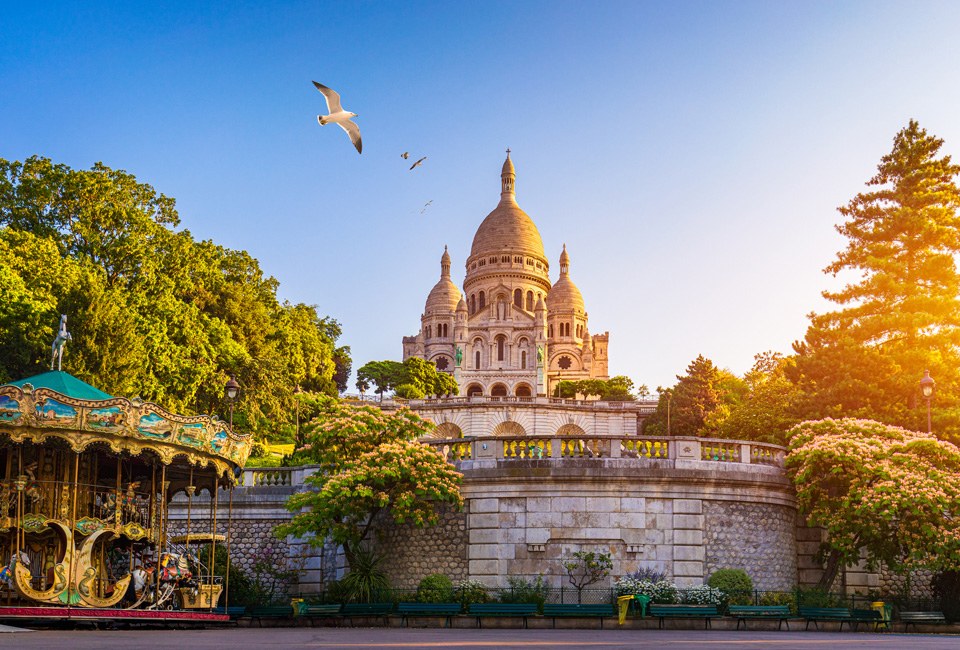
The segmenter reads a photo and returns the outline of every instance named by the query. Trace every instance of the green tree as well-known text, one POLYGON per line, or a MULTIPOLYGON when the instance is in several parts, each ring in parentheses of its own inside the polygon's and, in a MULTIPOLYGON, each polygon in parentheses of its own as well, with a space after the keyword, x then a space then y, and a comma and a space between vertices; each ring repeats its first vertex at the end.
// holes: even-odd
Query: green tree
POLYGON ((306 427, 307 444, 301 453, 319 466, 318 471, 305 481, 314 490, 294 495, 288 499, 285 507, 294 514, 290 522, 276 528, 278 537, 289 535, 310 539, 311 545, 320 546, 328 536, 343 546, 348 562, 353 566, 355 553, 384 513, 398 523, 411 523, 419 527, 434 525, 438 522, 437 505, 448 504, 456 508, 463 507, 459 491, 462 475, 446 462, 442 454, 417 440, 431 431, 433 425, 404 408, 390 414, 372 406, 356 407, 331 398, 320 399, 321 412, 306 427))
MULTIPOLYGON (((853 273, 859 278, 838 291, 824 291, 824 297, 842 307, 838 310, 811 316, 811 324, 803 342, 796 343, 796 368, 790 376, 809 396, 806 416, 840 414, 867 417, 914 428, 921 426, 924 414, 917 407, 917 383, 926 368, 938 379, 939 404, 955 404, 960 394, 956 369, 960 363, 960 278, 954 257, 960 253, 960 222, 956 214, 960 196, 955 180, 960 168, 939 152, 944 141, 930 135, 913 120, 895 136, 892 151, 881 159, 876 175, 866 183, 870 190, 859 194, 838 210, 847 220, 836 229, 849 240, 847 246, 825 270, 828 274, 853 273)), ((942 412, 938 429, 956 437, 960 432, 960 418, 953 407, 950 412, 942 412)))
MULTIPOLYGON (((615 376, 605 382, 606 386, 605 390, 601 395, 601 400, 614 401, 634 401, 636 397, 631 393, 634 389, 634 385, 632 380, 625 376, 615 376)), ((642 395, 644 392, 649 395, 649 390, 644 383, 638 390, 642 395)))
POLYGON ((650 435, 666 435, 667 402, 670 401, 671 419, 670 434, 678 436, 702 436, 714 433, 718 422, 714 419, 710 419, 711 414, 721 406, 722 382, 730 383, 730 373, 721 371, 708 359, 700 355, 687 366, 687 375, 677 376, 679 382, 670 390, 659 389, 660 399, 657 409, 644 423, 644 432, 650 435))
POLYGON ((935 437, 867 420, 828 420, 800 422, 791 432, 791 450, 787 458, 787 469, 797 489, 798 509, 811 526, 822 526, 828 532, 820 557, 826 561, 826 569, 818 587, 829 590, 841 565, 851 565, 860 561, 862 552, 866 554, 868 566, 874 568, 881 562, 896 570, 924 567, 934 570, 960 568, 960 532, 955 525, 960 512, 960 449, 935 437))
POLYGON ((367 389, 371 385, 376 387, 382 400, 384 392, 391 390, 401 383, 402 366, 399 362, 389 361, 371 361, 360 368, 357 373, 358 377, 357 383, 358 389, 362 383, 367 389))
POLYGON ((800 420, 795 416, 798 391, 793 383, 787 379, 785 371, 794 361, 779 353, 768 351, 754 356, 754 366, 744 377, 743 382, 746 392, 730 410, 729 414, 719 424, 719 437, 749 440, 785 445, 787 432, 800 420))

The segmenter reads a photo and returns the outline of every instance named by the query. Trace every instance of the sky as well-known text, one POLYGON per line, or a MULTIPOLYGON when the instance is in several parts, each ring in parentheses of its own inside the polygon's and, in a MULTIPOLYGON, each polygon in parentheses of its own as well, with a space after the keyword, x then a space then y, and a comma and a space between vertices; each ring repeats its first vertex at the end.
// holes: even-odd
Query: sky
POLYGON ((310 304, 340 321, 356 367, 370 360, 401 359, 401 337, 417 333, 426 296, 439 277, 439 260, 446 244, 452 257, 454 281, 461 286, 474 232, 499 199, 500 168, 508 146, 515 164, 517 201, 539 228, 555 282, 564 243, 571 257, 571 277, 584 295, 592 334, 610 331, 610 372, 654 387, 670 385, 700 353, 738 375, 750 369, 754 355, 769 349, 786 353, 808 328, 808 314, 831 309, 820 293, 852 279, 821 272, 847 244, 835 230, 841 207, 861 191, 910 118, 944 141, 943 153, 960 154, 960 2, 286 2, 51 3, 5 2, 0 29, 0 158, 17 161, 36 154, 84 170, 97 162, 128 171, 176 201, 182 226, 196 237, 250 252, 278 282, 280 299, 310 304), (326 107, 312 79, 338 91, 364 136, 359 156, 340 127, 316 123, 326 107), (412 172, 400 155, 428 158, 412 172))

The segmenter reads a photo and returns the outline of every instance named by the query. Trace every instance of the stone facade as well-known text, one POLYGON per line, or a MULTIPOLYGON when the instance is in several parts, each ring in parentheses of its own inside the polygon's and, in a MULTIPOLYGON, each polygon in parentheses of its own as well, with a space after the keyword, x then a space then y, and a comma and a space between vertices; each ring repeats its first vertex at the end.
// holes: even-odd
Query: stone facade
POLYGON ((707 576, 721 568, 742 569, 748 573, 757 589, 787 591, 796 586, 797 566, 797 542, 794 529, 796 511, 783 505, 721 501, 705 501, 704 506, 704 534, 705 572, 707 576))
POLYGON ((455 582, 469 578, 467 558, 469 541, 467 522, 469 514, 469 504, 459 513, 445 506, 440 509, 440 520, 437 526, 422 529, 411 525, 397 525, 386 516, 376 527, 379 549, 388 551, 383 567, 390 577, 392 586, 404 589, 415 589, 423 577, 436 573, 445 574, 455 582))

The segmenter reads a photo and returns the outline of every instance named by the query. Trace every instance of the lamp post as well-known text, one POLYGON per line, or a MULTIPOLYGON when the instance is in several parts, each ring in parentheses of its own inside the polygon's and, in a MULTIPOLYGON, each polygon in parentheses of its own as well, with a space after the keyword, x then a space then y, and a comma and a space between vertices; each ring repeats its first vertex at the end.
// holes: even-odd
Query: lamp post
POLYGON ((935 381, 930 377, 929 370, 925 370, 924 376, 919 382, 921 393, 927 403, 927 415, 928 433, 932 433, 930 404, 931 399, 935 391, 936 385, 935 381))
POLYGON ((302 391, 298 383, 294 392, 297 401, 296 414, 296 434, 295 438, 298 448, 303 445, 300 439, 299 428, 299 420, 300 400, 300 396, 302 391))
POLYGON ((240 386, 236 380, 236 375, 232 373, 230 375, 230 379, 225 386, 225 395, 230 407, 229 423, 232 430, 233 424, 232 420, 233 418, 234 405, 240 390, 240 386))

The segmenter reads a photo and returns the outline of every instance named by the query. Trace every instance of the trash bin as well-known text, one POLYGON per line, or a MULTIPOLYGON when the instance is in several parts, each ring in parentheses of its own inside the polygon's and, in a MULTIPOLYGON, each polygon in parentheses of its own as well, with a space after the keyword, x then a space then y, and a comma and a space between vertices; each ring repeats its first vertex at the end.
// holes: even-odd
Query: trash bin
POLYGON ((893 608, 892 604, 887 604, 882 601, 872 602, 872 608, 880 612, 883 621, 883 625, 888 629, 890 629, 890 625, 892 618, 892 610, 893 608))
POLYGON ((639 602, 640 616, 644 617, 645 613, 645 609, 652 597, 642 594, 634 595, 634 599, 639 602))
POLYGON ((624 625, 630 604, 633 599, 633 595, 624 595, 618 597, 618 620, 620 625, 624 625))

